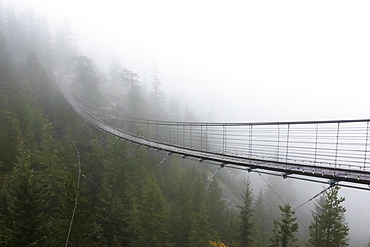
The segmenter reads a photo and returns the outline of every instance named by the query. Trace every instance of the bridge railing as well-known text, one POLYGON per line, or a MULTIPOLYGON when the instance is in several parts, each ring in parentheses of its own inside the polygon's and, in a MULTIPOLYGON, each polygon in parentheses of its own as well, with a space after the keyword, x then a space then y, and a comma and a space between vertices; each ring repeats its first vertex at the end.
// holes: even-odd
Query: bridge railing
POLYGON ((80 100, 75 100, 87 111, 101 121, 115 129, 131 135, 156 142, 193 150, 244 158, 282 163, 291 163, 299 165, 325 167, 332 169, 346 169, 362 171, 369 171, 370 166, 369 145, 369 120, 314 121, 296 122, 223 123, 182 122, 166 121, 158 121, 143 119, 123 117, 80 100))
POLYGON ((369 153, 369 120, 343 121, 288 122, 268 123, 209 123, 156 121, 139 119, 116 118, 118 116, 111 116, 104 121, 109 124, 127 133, 150 140, 175 146, 215 153, 252 159, 291 163, 336 168, 364 170, 368 170, 370 160, 369 153))

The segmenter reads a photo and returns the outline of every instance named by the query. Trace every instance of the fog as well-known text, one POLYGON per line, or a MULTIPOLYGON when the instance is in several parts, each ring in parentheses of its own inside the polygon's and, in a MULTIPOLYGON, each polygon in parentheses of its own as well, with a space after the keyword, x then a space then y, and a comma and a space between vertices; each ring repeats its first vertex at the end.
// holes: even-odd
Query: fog
POLYGON ((370 61, 370 33, 368 32, 370 25, 370 3, 366 1, 311 1, 307 2, 287 1, 268 1, 258 2, 232 1, 227 3, 210 1, 103 1, 89 1, 3 0, 3 6, 12 3, 25 9, 32 6, 38 12, 49 17, 54 28, 63 26, 63 20, 69 20, 79 48, 95 59, 104 69, 112 56, 116 57, 127 67, 139 74, 142 81, 152 74, 154 61, 157 63, 161 79, 168 95, 176 94, 190 102, 201 112, 212 106, 215 119, 219 121, 273 121, 368 118, 367 103, 367 95, 370 61))
MULTIPOLYGON (((174 94, 182 100, 187 101, 202 120, 208 120, 205 112, 213 111, 213 121, 231 122, 342 119, 369 119, 368 100, 370 73, 370 1, 226 1, 148 1, 144 0, 126 1, 111 0, 103 1, 71 0, 56 1, 42 0, 2 0, 3 7, 10 6, 25 10, 32 7, 36 13, 47 16, 53 30, 61 28, 68 19, 78 47, 95 61, 101 69, 106 71, 111 58, 115 57, 126 67, 139 74, 141 82, 149 82, 156 62, 165 93, 169 96, 174 94)), ((347 217, 354 243, 364 244, 370 235, 369 226, 369 192, 343 188, 340 195, 346 197, 347 217)), ((296 191, 301 191, 302 196, 297 203, 302 203, 323 189, 322 184, 295 181, 296 191)), ((313 202, 300 210, 311 210, 313 202)))

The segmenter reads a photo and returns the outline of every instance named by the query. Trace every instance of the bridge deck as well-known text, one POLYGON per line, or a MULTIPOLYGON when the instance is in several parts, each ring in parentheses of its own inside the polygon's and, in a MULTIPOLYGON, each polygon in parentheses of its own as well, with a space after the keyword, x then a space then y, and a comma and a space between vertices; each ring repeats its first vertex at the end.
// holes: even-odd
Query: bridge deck
POLYGON ((231 164, 248 170, 259 169, 280 172, 286 175, 293 174, 361 184, 370 184, 370 175, 367 158, 368 146, 369 120, 341 121, 266 123, 194 123, 157 121, 129 118, 125 119, 93 109, 89 109, 71 95, 64 87, 60 86, 61 91, 68 102, 78 114, 95 126, 115 136, 138 144, 181 155, 195 157, 201 160, 210 160, 225 165, 231 164))

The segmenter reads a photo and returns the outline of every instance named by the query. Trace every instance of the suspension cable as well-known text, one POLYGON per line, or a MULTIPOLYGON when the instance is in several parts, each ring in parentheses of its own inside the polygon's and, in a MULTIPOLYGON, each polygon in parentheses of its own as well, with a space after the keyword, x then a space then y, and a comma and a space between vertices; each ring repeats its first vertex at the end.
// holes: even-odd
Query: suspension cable
POLYGON ((77 186, 76 190, 75 201, 73 209, 69 227, 68 233, 66 238, 65 247, 69 246, 68 245, 70 235, 74 219, 77 206, 78 202, 79 190, 80 188, 81 172, 80 154, 78 149, 74 141, 73 141, 69 138, 65 136, 68 140, 72 142, 76 151, 78 160, 78 173, 77 186))

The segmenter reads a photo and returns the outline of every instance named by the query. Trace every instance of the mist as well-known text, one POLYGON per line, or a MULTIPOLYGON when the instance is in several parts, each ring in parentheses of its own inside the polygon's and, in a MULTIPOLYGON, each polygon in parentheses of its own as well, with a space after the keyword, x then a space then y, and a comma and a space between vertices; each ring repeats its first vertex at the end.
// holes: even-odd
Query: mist
MULTIPOLYGON (((84 1, 2 0, 3 7, 12 6, 20 10, 33 9, 38 15, 47 17, 53 32, 70 22, 74 40, 81 51, 93 59, 100 71, 107 71, 112 58, 116 58, 126 67, 138 74, 141 82, 150 88, 150 79, 156 63, 167 100, 174 96, 184 104, 188 103, 201 121, 237 122, 305 120, 369 119, 368 103, 370 56, 370 3, 366 1, 349 2, 345 1, 270 1, 256 2, 234 1, 222 3, 211 1, 112 1, 98 2, 84 1)), ((339 194, 345 198, 346 218, 349 223, 351 244, 362 247, 370 235, 368 228, 370 221, 368 210, 370 201, 366 199, 370 192, 343 188, 339 194)), ((293 180, 293 185, 297 195, 295 207, 323 190, 323 185, 293 180)), ((243 172, 235 175, 242 185, 248 175, 257 184, 255 190, 267 186, 256 173, 249 174, 243 172)), ((299 209, 306 214, 313 210, 313 201, 299 209)), ((279 178, 283 184, 289 181, 279 178)))
MULTIPOLYGON (((85 1, 69 1, 53 2, 38 0, 23 2, 14 0, 10 2, 21 8, 33 7, 36 11, 49 17, 54 27, 62 27, 64 20, 69 20, 79 48, 87 54, 92 56, 102 70, 106 70, 110 57, 115 57, 132 70, 139 74, 142 81, 148 80, 148 76, 152 74, 155 61, 164 87, 168 95, 174 94, 189 101, 202 113, 212 107, 216 121, 274 121, 297 120, 351 119, 368 117, 366 104, 369 75, 366 70, 370 65, 369 33, 365 31, 369 29, 370 18, 367 14, 370 7, 368 1, 357 1, 353 3, 341 1, 311 1, 307 3, 269 1, 262 3, 246 3, 238 0, 227 4, 208 1, 189 1, 176 3, 169 1, 108 1, 104 3, 93 3, 85 1)), ((5 6, 10 1, 2 1, 5 6)))

